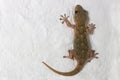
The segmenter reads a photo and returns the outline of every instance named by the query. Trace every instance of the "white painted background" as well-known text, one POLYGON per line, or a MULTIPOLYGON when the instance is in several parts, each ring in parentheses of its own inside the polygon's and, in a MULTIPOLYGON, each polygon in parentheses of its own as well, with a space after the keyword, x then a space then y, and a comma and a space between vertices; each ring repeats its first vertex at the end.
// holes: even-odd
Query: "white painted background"
POLYGON ((120 80, 120 29, 120 0, 0 0, 0 80, 120 80), (70 16, 69 20, 73 23, 73 10, 76 4, 77 4, 83 5, 84 9, 88 10, 90 19, 90 23, 92 22, 96 24, 96 29, 93 36, 91 34, 90 38, 93 49, 100 53, 99 56, 100 57, 98 60, 94 60, 90 63, 88 63, 80 73, 74 76, 68 77, 61 76, 57 74, 54 73, 44 66, 41 62, 44 61, 56 69, 62 71, 68 71, 72 70, 75 66, 77 63, 73 61, 68 59, 62 59, 63 55, 68 55, 67 50, 72 48, 73 32, 72 30, 68 28, 65 24, 63 26, 59 20, 60 15, 65 13, 70 16))

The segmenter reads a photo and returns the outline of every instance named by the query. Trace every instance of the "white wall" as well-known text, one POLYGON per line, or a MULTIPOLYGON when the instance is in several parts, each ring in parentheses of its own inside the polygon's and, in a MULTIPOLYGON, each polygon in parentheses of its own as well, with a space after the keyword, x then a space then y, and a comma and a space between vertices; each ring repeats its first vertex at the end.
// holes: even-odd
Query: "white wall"
POLYGON ((120 80, 120 48, 120 12, 120 0, 65 0, 0 0, 0 80, 120 80), (90 63, 88 63, 80 73, 74 76, 69 77, 61 76, 57 74, 54 73, 44 66, 41 62, 44 61, 56 69, 62 71, 68 71, 72 70, 75 66, 76 62, 68 59, 64 59, 62 58, 63 56, 68 54, 67 50, 72 48, 73 32, 72 30, 68 28, 65 24, 63 26, 59 20, 60 15, 65 13, 70 16, 70 21, 73 22, 73 11, 74 7, 77 3, 78 4, 82 5, 86 10, 88 10, 90 18, 90 23, 92 22, 96 24, 96 29, 93 36, 91 34, 90 38, 93 49, 100 53, 99 56, 100 57, 98 60, 94 60, 90 63))

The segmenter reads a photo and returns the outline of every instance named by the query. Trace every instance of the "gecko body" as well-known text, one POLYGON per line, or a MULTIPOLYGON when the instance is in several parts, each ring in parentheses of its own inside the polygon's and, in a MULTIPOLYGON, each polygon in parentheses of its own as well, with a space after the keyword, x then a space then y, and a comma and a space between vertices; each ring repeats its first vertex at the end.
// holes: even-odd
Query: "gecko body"
POLYGON ((82 6, 78 5, 77 4, 74 10, 74 20, 75 24, 71 24, 68 20, 67 18, 69 17, 65 15, 67 14, 64 14, 64 16, 62 15, 60 19, 61 20, 63 20, 62 24, 63 23, 65 22, 66 23, 68 27, 72 28, 74 31, 74 35, 73 48, 72 50, 68 50, 69 54, 68 56, 64 56, 64 58, 76 59, 75 60, 77 61, 77 65, 76 65, 75 69, 69 72, 61 72, 54 69, 44 62, 42 63, 44 64, 50 69, 54 72, 61 75, 66 76, 71 76, 76 74, 81 71, 86 63, 91 61, 94 58, 99 58, 95 56, 99 53, 95 53, 95 51, 90 49, 90 48, 87 37, 89 33, 91 33, 94 29, 95 27, 94 26, 96 25, 90 24, 88 29, 88 27, 86 27, 88 20, 88 15, 87 11, 82 8, 82 6))

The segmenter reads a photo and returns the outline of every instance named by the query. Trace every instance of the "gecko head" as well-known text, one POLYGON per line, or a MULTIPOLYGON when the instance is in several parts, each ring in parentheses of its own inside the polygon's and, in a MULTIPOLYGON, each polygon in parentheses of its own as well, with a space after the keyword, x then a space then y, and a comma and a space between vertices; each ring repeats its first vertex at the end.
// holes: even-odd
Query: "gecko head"
POLYGON ((84 8, 80 5, 76 5, 74 11, 74 20, 75 24, 80 25, 82 24, 80 23, 87 22, 83 20, 87 20, 86 19, 87 14, 86 16, 87 11, 83 9, 84 8))
POLYGON ((75 14, 79 13, 79 11, 83 10, 83 9, 81 5, 76 5, 75 8, 75 14))

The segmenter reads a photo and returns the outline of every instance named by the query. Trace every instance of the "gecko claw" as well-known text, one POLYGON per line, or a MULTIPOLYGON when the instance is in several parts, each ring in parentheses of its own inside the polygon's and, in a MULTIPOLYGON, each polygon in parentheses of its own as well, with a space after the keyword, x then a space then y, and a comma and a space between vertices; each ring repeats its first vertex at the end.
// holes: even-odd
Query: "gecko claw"
POLYGON ((95 24, 92 23, 87 26, 87 30, 86 30, 88 34, 93 34, 95 27, 96 29, 95 24))
POLYGON ((95 57, 97 59, 100 57, 95 57))
POLYGON ((91 60, 95 58, 98 59, 100 57, 95 56, 99 54, 94 52, 96 51, 94 50, 89 50, 88 53, 88 57, 87 62, 91 62, 91 60))
POLYGON ((69 17, 68 15, 67 17, 65 13, 64 15, 60 15, 61 18, 59 19, 62 20, 62 24, 64 24, 64 23, 69 17))
POLYGON ((63 17, 63 15, 59 15, 62 17, 63 17))
POLYGON ((63 20, 61 17, 60 20, 63 20))
POLYGON ((63 58, 66 58, 66 56, 63 56, 63 58))
POLYGON ((64 21, 61 23, 64 24, 64 21))
POLYGON ((64 17, 66 17, 66 14, 64 14, 64 17))

